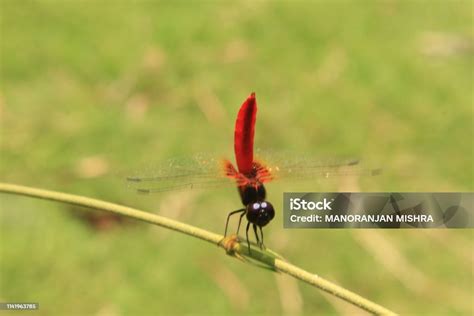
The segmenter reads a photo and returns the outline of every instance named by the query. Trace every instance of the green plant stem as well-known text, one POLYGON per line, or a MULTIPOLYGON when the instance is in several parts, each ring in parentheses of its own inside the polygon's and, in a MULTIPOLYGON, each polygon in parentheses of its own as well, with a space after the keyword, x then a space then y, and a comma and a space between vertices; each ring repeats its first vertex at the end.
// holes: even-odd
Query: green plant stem
POLYGON ((342 287, 335 284, 323 278, 302 269, 279 259, 275 259, 275 268, 279 271, 286 273, 300 280, 317 287, 322 290, 338 297, 371 313, 378 315, 397 315, 388 309, 371 301, 342 287))
POLYGON ((310 273, 287 262, 279 258, 271 250, 261 250, 253 245, 249 253, 246 242, 241 244, 237 242, 232 248, 231 252, 223 245, 224 236, 202 229, 157 215, 132 208, 94 199, 81 196, 23 186, 5 183, 0 183, 0 192, 20 195, 66 203, 89 208, 113 212, 119 214, 167 228, 204 240, 224 248, 227 252, 238 256, 242 255, 247 257, 273 269, 290 275, 300 280, 338 297, 369 312, 379 315, 396 315, 393 312, 356 294, 318 276, 310 273))

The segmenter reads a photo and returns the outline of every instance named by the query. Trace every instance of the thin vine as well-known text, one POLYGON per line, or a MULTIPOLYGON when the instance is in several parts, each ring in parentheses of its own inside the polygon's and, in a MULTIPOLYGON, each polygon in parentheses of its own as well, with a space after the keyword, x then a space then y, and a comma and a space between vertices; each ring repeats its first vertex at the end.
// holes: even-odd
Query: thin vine
POLYGON ((242 243, 236 236, 225 238, 221 235, 187 224, 161 216, 124 206, 108 202, 76 195, 6 183, 0 183, 0 192, 19 195, 76 205, 92 209, 107 211, 126 216, 173 230, 208 242, 223 248, 227 254, 231 255, 245 262, 256 264, 262 267, 288 274, 304 282, 342 299, 369 312, 378 315, 396 315, 394 312, 338 285, 289 263, 276 253, 267 248, 262 250, 252 244, 249 252, 246 242, 242 243))

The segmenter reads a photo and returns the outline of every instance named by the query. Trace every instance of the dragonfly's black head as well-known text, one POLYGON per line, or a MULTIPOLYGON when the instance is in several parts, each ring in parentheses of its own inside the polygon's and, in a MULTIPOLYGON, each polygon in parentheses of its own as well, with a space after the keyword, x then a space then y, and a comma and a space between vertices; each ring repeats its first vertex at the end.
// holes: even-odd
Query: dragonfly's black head
POLYGON ((247 220, 251 223, 255 224, 258 226, 262 227, 268 224, 274 217, 275 213, 272 204, 266 201, 258 201, 253 203, 249 203, 246 207, 246 214, 247 220))

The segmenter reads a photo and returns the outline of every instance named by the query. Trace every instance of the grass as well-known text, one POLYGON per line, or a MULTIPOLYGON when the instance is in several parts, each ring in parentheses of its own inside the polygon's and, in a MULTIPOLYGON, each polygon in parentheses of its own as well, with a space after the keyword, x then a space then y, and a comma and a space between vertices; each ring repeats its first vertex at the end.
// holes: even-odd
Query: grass
MULTIPOLYGON (((408 1, 394 2, 336 2, 268 2, 228 4, 213 2, 180 2, 174 5, 141 1, 113 3, 2 0, 1 5, 1 93, 0 97, 1 137, 0 173, 2 180, 95 197, 142 208, 221 233, 227 212, 240 206, 234 190, 190 191, 140 197, 127 189, 122 179, 136 170, 175 157, 207 152, 232 158, 232 130, 237 109, 250 91, 256 91, 259 104, 256 143, 259 148, 320 157, 354 156, 363 158, 368 165, 383 166, 384 174, 376 179, 358 178, 350 187, 364 191, 473 191, 472 116, 472 30, 471 3, 467 1, 437 2, 408 1)), ((2 195, 0 216, 1 234, 1 274, 0 301, 39 301, 41 314, 231 314, 334 314, 355 311, 343 303, 328 299, 310 287, 288 283, 267 272, 247 267, 192 239, 143 224, 117 225, 110 229, 92 229, 74 216, 71 207, 2 195)), ((474 308, 462 298, 472 297, 472 230, 399 231, 283 230, 280 215, 265 231, 268 245, 301 266, 404 314, 471 314, 474 308), (369 240, 391 244, 390 255, 380 256, 369 240), (406 275, 418 275, 417 287, 409 287, 406 275)), ((281 192, 298 190, 331 191, 346 185, 344 179, 311 183, 269 183, 267 190, 277 210, 281 210, 281 192)))

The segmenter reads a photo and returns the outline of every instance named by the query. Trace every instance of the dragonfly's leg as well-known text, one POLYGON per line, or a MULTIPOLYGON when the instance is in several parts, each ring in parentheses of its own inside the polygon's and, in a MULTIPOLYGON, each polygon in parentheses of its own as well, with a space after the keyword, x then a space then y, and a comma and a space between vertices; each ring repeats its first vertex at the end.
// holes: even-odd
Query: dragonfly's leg
POLYGON ((248 251, 250 256, 250 243, 248 235, 249 227, 250 227, 250 223, 249 221, 246 227, 246 236, 248 247, 248 251))
POLYGON ((263 231, 261 226, 259 226, 259 228, 261 235, 261 249, 265 249, 264 242, 263 231))
POLYGON ((255 236, 256 236, 257 244, 261 249, 260 239, 257 232, 257 225, 255 224, 253 224, 253 228, 255 236))
MULTIPOLYGON (((224 238, 227 234, 227 232, 229 220, 231 216, 237 213, 241 212, 245 212, 245 208, 241 209, 238 210, 234 211, 233 211, 228 214, 226 222, 225 231, 224 238)), ((240 221, 239 224, 240 226, 240 221)))
POLYGON ((244 211, 240 216, 238 224, 237 232, 236 235, 238 236, 241 223, 243 216, 246 214, 245 209, 244 211))

